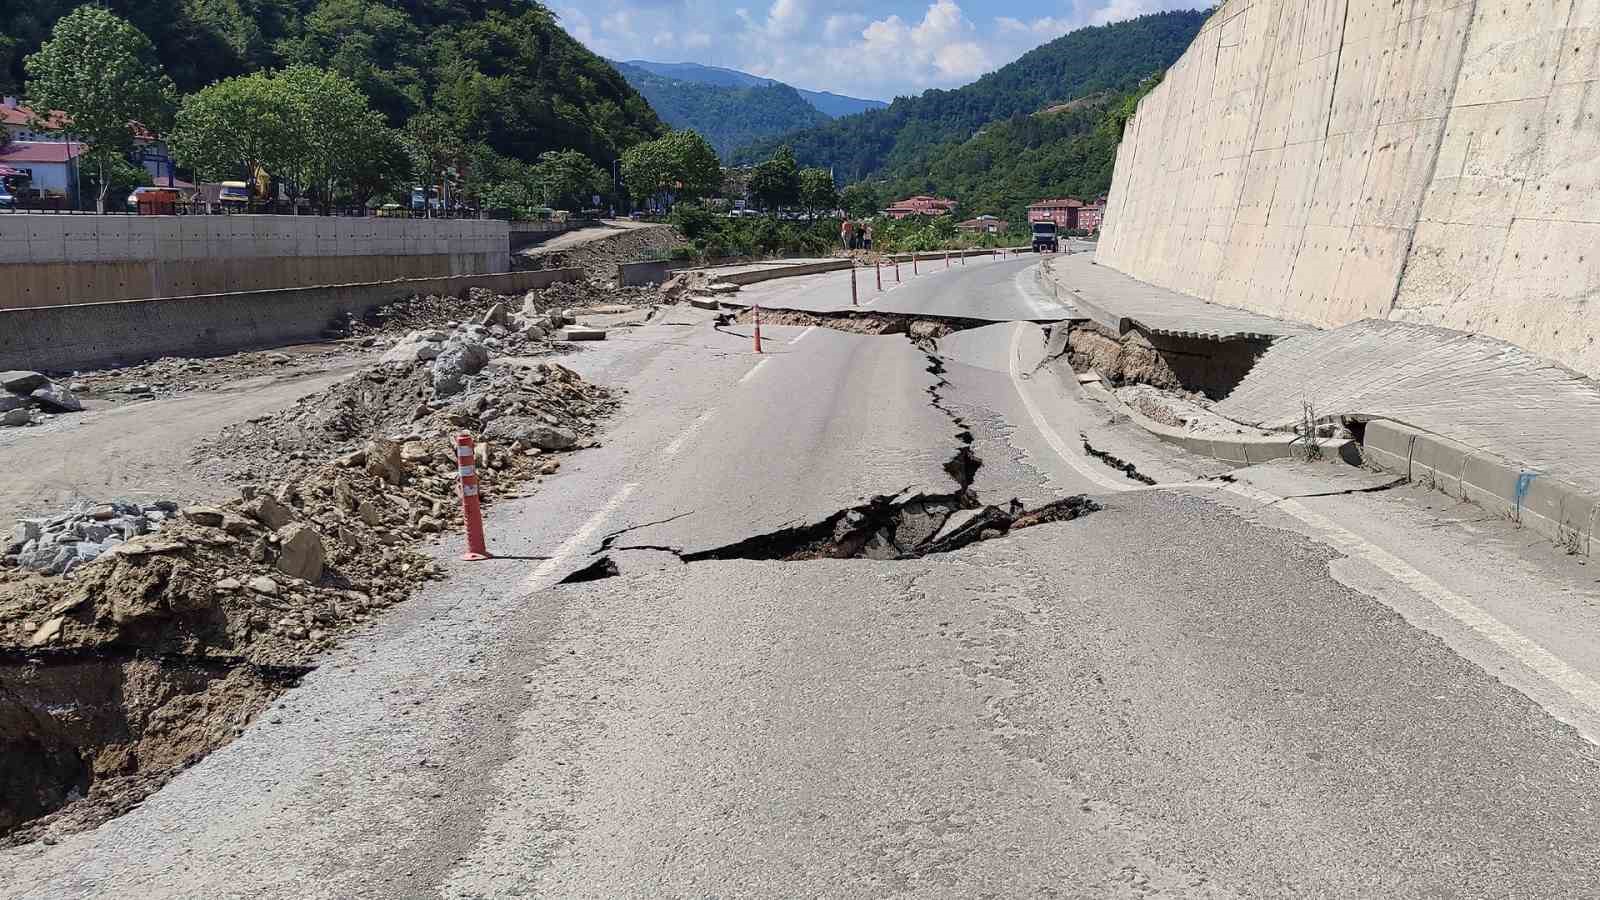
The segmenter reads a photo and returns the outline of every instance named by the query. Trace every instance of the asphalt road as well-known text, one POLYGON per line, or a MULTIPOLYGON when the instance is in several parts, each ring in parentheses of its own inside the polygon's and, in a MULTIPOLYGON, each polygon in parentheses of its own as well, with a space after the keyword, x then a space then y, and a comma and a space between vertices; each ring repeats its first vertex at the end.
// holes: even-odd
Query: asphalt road
MULTIPOLYGON (((1317 470, 1148 489, 1085 455, 1080 433, 1182 483, 1204 470, 1119 430, 1044 361, 1038 326, 1004 323, 945 339, 943 385, 906 338, 774 327, 765 359, 753 356, 743 328, 715 329, 708 314, 684 310, 574 355, 574 368, 630 392, 602 447, 574 456, 536 496, 497 505, 487 525, 499 560, 465 566, 348 643, 245 733, 133 811, 95 831, 0 853, 0 897, 1140 897, 1588 897, 1600 892, 1595 844, 1600 752, 1510 669, 1520 664, 1464 643, 1448 624, 1411 624, 1436 588, 1530 602, 1590 582, 1548 559, 1512 566, 1461 551, 1470 539, 1445 528, 1434 542, 1386 495, 1256 500, 1223 487, 1316 495, 1317 470), (620 545, 714 546, 826 514, 864 497, 939 478, 956 441, 955 415, 972 431, 983 499, 1094 493, 1104 510, 921 559, 679 562, 673 553, 620 545), (1407 578, 1360 543, 1367 532, 1404 561, 1449 558, 1436 575, 1407 578), (619 577, 556 587, 600 552, 617 553, 619 577)), ((896 301, 921 309, 1031 303, 1008 295, 1025 264, 996 263, 987 283, 971 272, 927 275, 896 301)), ((1574 604, 1567 628, 1600 625, 1574 604)))

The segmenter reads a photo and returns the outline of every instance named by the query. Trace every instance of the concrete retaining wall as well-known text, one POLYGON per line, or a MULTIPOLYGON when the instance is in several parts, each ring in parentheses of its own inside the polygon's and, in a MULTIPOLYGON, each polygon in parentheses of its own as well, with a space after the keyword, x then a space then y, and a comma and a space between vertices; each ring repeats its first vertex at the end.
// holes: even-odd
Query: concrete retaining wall
POLYGON ((505 221, 273 216, 81 216, 21 214, 0 217, 0 310, 320 285, 501 272, 510 269, 508 225, 505 221))
POLYGON ((771 268, 726 274, 718 278, 731 284, 748 285, 776 279, 850 269, 854 267, 854 261, 849 259, 839 259, 822 262, 792 265, 775 265, 771 268))
POLYGON ((96 303, 0 311, 0 369, 59 371, 128 364, 168 356, 206 356, 319 339, 346 315, 360 315, 373 308, 413 294, 461 296, 473 286, 510 294, 585 277, 582 269, 562 269, 213 294, 176 298, 96 303))
POLYGON ((638 286, 650 284, 661 284, 666 281, 669 275, 669 266, 666 260, 618 264, 618 284, 622 286, 638 286))
POLYGON ((1327 0, 1227 0, 1130 121, 1119 151, 1097 261, 1157 285, 1265 314, 1331 327, 1374 316, 1438 324, 1500 337, 1586 373, 1600 375, 1600 305, 1585 302, 1600 286, 1600 192, 1600 134, 1589 84, 1600 77, 1600 9, 1564 2, 1327 0))

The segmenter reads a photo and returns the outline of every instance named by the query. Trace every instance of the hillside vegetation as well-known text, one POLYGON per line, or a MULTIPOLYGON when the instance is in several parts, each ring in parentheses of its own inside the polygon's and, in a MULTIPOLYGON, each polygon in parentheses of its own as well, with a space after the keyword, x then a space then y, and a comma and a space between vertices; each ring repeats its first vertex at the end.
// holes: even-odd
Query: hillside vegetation
POLYGON ((795 89, 785 84, 764 82, 745 86, 718 85, 658 75, 627 63, 613 63, 627 82, 645 98, 665 122, 673 128, 694 130, 706 138, 719 155, 726 158, 733 149, 759 139, 829 121, 828 117, 803 99, 795 89))
POLYGON ((831 167, 844 182, 858 181, 891 172, 929 171, 935 162, 986 125, 1029 115, 1059 103, 1097 93, 1126 91, 1175 62, 1197 33, 1208 13, 1200 11, 1180 11, 1147 15, 1123 22, 1077 30, 1041 46, 971 84, 952 90, 930 90, 916 97, 896 99, 887 109, 872 111, 751 144, 732 153, 735 163, 754 163, 771 157, 779 145, 790 145, 801 165, 831 167))
MULTIPOLYGON (((642 97, 608 64, 567 35, 549 9, 531 0, 105 0, 103 5, 132 22, 152 40, 167 71, 182 92, 192 92, 218 79, 302 62, 331 69, 352 78, 392 126, 400 127, 424 107, 440 110, 465 141, 484 144, 505 155, 531 161, 544 151, 574 148, 597 160, 609 161, 634 144, 664 133, 663 125, 642 97)), ((81 4, 79 0, 0 0, 0 89, 9 94, 21 93, 24 56, 37 50, 56 20, 81 4)))

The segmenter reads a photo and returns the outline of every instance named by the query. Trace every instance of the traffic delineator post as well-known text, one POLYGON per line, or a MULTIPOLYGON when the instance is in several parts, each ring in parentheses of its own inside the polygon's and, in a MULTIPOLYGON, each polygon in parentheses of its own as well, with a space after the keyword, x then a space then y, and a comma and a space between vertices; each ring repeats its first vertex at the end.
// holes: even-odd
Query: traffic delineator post
POLYGON ((897 284, 901 283, 901 277, 898 258, 894 262, 894 267, 895 279, 897 284))
POLYGON ((945 259, 947 271, 951 266, 950 251, 947 250, 945 253, 945 259))
POLYGON ((915 275, 919 274, 918 267, 918 255, 914 250, 912 254, 913 270, 913 274, 915 275))
POLYGON ((856 268, 852 266, 851 271, 851 283, 852 305, 859 305, 858 300, 857 275, 856 268))
POLYGON ((483 560, 492 558, 486 548, 481 513, 478 476, 476 470, 476 445, 470 434, 460 432, 455 439, 455 444, 458 467, 460 492, 467 538, 467 548, 460 558, 467 561, 483 560))
POLYGON ((877 290, 881 292, 883 289, 882 285, 881 260, 875 261, 875 270, 876 286, 877 290))
POLYGON ((754 329, 753 333, 754 339, 754 352, 758 354, 763 353, 762 349, 759 312, 759 304, 753 305, 754 321, 754 329))

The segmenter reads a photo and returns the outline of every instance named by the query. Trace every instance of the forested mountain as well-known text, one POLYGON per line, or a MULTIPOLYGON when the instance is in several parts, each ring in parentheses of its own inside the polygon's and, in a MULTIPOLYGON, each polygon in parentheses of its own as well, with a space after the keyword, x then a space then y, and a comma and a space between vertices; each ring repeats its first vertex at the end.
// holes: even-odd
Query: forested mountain
POLYGON ((988 124, 1030 114, 1061 102, 1099 92, 1128 90, 1149 75, 1163 71, 1187 48, 1209 13, 1201 11, 1178 11, 1147 15, 1122 22, 1077 30, 1032 50, 1015 61, 957 90, 930 90, 916 97, 896 99, 888 108, 841 119, 816 127, 760 141, 736 151, 731 157, 735 163, 753 163, 769 158, 780 145, 790 145, 801 165, 831 167, 844 182, 861 180, 888 171, 906 172, 927 171, 930 164, 988 124))
MULTIPOLYGON (((628 60, 625 64, 653 74, 682 81, 736 88, 783 84, 774 80, 736 70, 693 63, 666 63, 643 60, 628 60)), ((884 108, 889 105, 883 101, 855 98, 824 91, 813 91, 800 88, 793 88, 808 103, 831 119, 870 110, 884 108)))
MULTIPOLYGON (((396 128, 424 106, 446 113, 468 142, 482 141, 503 154, 530 161, 546 149, 575 148, 604 163, 626 148, 665 131, 655 113, 612 67, 567 35, 548 8, 531 0, 104 0, 103 5, 132 22, 152 40, 166 69, 182 91, 193 91, 217 79, 299 62, 332 68, 353 78, 396 128)), ((83 0, 0 0, 0 89, 9 94, 21 93, 24 57, 38 48, 55 22, 83 0)))
POLYGON ((672 127, 693 129, 707 139, 718 154, 725 158, 735 148, 766 137, 827 122, 829 118, 805 101, 793 87, 760 79, 748 86, 720 85, 662 76, 627 63, 612 63, 629 83, 647 100, 663 120, 672 127))
POLYGON ((1071 196, 1089 200, 1109 190, 1121 123, 1137 92, 1123 94, 1101 93, 1048 112, 1014 118, 986 127, 980 134, 964 142, 945 144, 924 164, 889 170, 881 181, 871 183, 884 203, 899 197, 926 193, 958 199, 963 217, 992 213, 1016 225, 1026 220, 1026 205, 1041 198, 1071 196))

